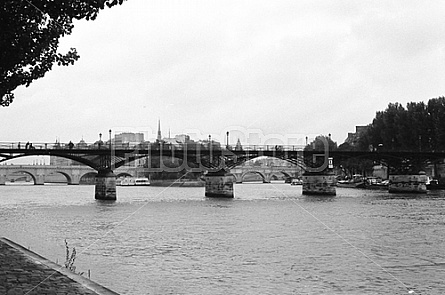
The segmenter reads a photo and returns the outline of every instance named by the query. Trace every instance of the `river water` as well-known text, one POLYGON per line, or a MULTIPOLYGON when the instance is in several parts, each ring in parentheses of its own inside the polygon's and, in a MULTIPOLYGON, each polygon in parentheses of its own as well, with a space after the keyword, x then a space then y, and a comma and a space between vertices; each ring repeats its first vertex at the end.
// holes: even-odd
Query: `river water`
POLYGON ((122 294, 445 294, 445 191, 430 192, 426 195, 398 195, 380 191, 337 188, 337 197, 318 197, 302 196, 300 187, 281 183, 263 184, 236 184, 235 198, 230 200, 204 198, 204 188, 118 187, 118 201, 113 203, 94 201, 94 186, 34 185, 8 185, 0 187, 0 234, 60 264, 65 261, 65 240, 77 250, 76 266, 78 271, 91 273, 91 279, 122 294))

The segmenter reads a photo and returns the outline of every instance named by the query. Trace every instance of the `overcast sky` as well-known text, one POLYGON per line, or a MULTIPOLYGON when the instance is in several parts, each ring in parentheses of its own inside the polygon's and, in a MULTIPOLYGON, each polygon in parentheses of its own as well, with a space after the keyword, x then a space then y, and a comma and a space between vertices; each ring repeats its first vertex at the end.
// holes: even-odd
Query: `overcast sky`
POLYGON ((265 138, 280 137, 285 138, 308 134, 330 134, 340 145, 356 125, 370 124, 377 110, 384 110, 389 102, 423 101, 445 95, 445 1, 332 1, 300 0, 208 1, 129 0, 122 5, 102 11, 94 22, 77 21, 72 34, 61 41, 61 52, 74 46, 82 57, 71 67, 56 67, 43 78, 15 91, 16 99, 8 108, 0 108, 1 141, 55 142, 56 137, 63 142, 77 142, 83 137, 88 143, 97 140, 100 132, 108 140, 108 131, 142 131, 149 135, 156 132, 158 118, 161 122, 163 135, 189 133, 204 137, 211 133, 215 139, 231 131, 230 142, 234 143, 245 132, 256 132, 265 138))

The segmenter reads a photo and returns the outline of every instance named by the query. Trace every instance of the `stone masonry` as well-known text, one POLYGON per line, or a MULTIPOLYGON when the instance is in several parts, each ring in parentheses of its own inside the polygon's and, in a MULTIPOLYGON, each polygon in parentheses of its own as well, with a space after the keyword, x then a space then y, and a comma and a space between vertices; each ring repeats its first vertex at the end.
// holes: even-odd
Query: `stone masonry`
POLYGON ((35 253, 28 250, 19 245, 4 238, 0 238, 0 294, 11 295, 66 295, 70 294, 77 295, 116 295, 118 294, 85 278, 73 273, 61 266, 51 262, 35 253))

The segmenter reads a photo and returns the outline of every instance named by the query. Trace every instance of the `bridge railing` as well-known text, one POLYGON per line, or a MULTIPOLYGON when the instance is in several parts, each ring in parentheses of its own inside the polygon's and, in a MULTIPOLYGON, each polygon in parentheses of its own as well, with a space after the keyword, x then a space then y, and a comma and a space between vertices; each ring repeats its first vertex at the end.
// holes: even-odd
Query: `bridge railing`
POLYGON ((82 149, 108 149, 133 150, 162 149, 169 150, 173 149, 188 150, 194 150, 198 149, 203 150, 210 150, 245 151, 302 151, 305 147, 302 145, 246 145, 241 147, 234 145, 223 145, 217 142, 168 143, 147 142, 136 144, 127 143, 115 144, 117 143, 102 142, 88 143, 84 142, 75 144, 70 142, 66 143, 24 142, 0 142, 0 149, 82 149))

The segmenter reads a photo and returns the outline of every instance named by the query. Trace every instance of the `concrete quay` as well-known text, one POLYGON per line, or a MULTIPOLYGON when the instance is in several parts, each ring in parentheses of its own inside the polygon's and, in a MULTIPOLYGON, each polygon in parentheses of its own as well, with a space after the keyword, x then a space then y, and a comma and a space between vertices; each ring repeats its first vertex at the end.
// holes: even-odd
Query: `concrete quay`
POLYGON ((119 295, 119 294, 85 278, 72 272, 64 267, 52 262, 41 256, 5 238, 0 238, 0 295, 62 295, 119 295))

